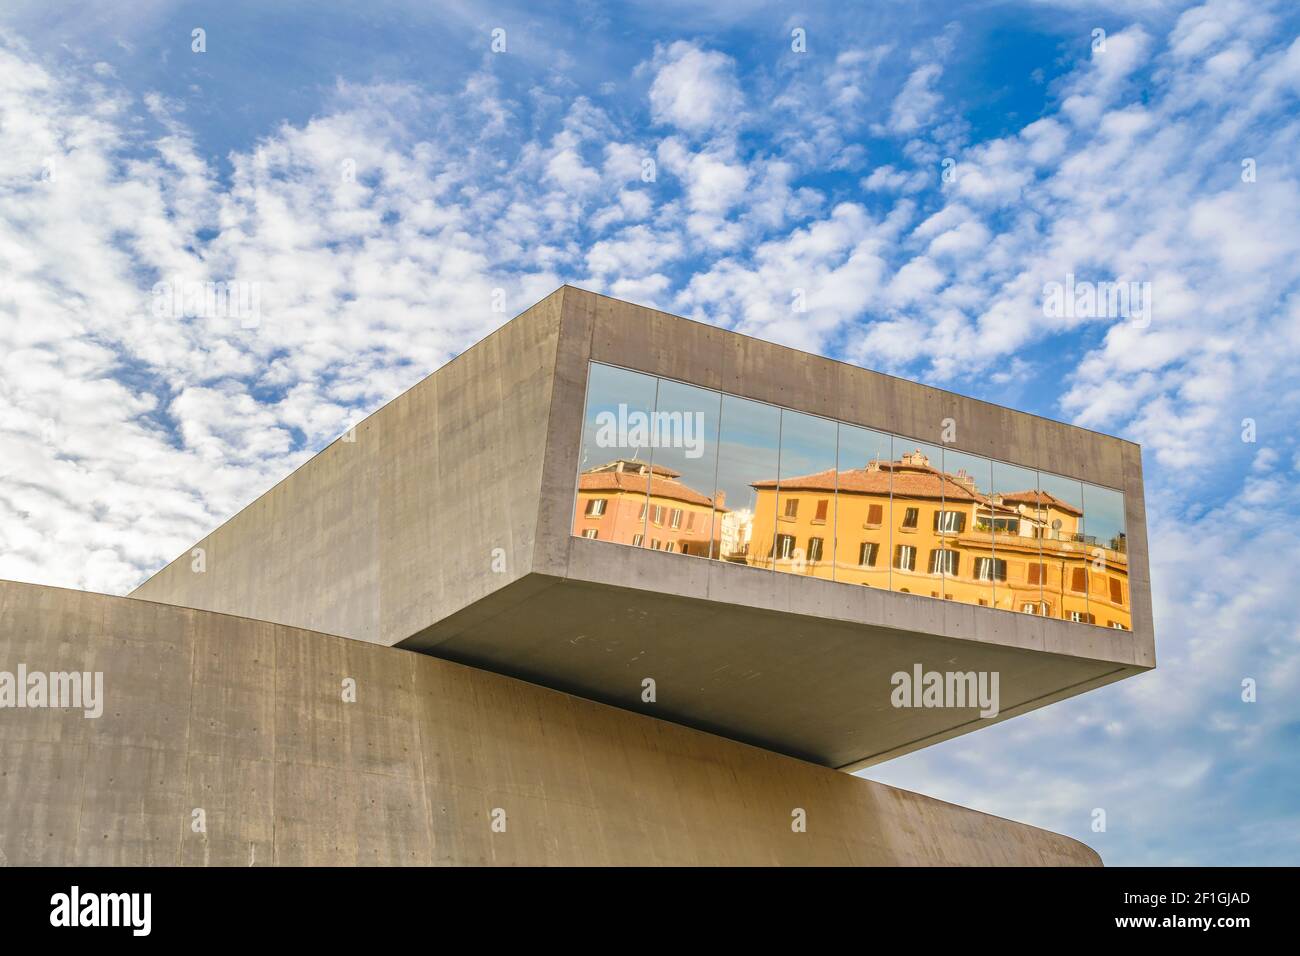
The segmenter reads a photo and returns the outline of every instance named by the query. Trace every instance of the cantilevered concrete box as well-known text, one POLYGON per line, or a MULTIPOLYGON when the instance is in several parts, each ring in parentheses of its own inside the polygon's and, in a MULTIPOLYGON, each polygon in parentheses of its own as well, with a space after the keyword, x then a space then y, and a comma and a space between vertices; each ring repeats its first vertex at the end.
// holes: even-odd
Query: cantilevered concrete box
POLYGON ((206 538, 201 574, 189 551, 138 588, 133 596, 413 649, 716 733, 832 767, 858 769, 1155 667, 1139 447, 1129 442, 818 357, 565 286, 377 412, 206 538), (1132 629, 1109 629, 1058 619, 573 536, 574 512, 588 377, 594 361, 1072 478, 1124 493, 1125 619, 1132 629), (998 672, 1001 706, 996 718, 981 718, 975 708, 900 709, 891 705, 891 674, 923 670, 998 672), (655 702, 642 701, 645 679, 655 680, 655 702))

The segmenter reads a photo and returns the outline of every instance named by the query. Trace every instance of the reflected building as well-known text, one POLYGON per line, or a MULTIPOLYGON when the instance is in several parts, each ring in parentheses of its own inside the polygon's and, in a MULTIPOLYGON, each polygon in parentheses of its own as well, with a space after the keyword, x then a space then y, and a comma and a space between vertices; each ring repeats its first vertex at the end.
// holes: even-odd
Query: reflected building
POLYGON ((717 553, 723 560, 744 563, 750 563, 752 533, 753 533, 754 512, 750 509, 741 509, 734 511, 727 511, 722 515, 720 526, 719 547, 717 553))
POLYGON ((727 516, 724 493, 711 497, 682 483, 680 473, 666 467, 633 460, 617 459, 582 472, 579 478, 574 534, 586 538, 704 557, 718 553, 717 540, 712 531, 714 521, 727 516))
POLYGON ((632 458, 616 457, 579 472, 572 533, 577 536, 1001 610, 1123 630, 1131 630, 1123 493, 1076 480, 977 455, 611 367, 592 367, 582 462, 609 453, 596 419, 614 409, 639 408, 647 420, 681 421, 688 414, 700 415, 699 440, 690 451, 668 443, 648 451, 652 461, 669 460, 694 474, 694 486, 676 468, 632 458), (728 489, 745 507, 728 509, 728 489))
POLYGON ((766 553, 748 558, 751 565, 840 581, 1121 629, 1132 628, 1127 601, 1125 540, 1122 532, 1104 543, 1082 533, 1082 510, 1036 487, 994 495, 962 467, 952 474, 939 470, 919 447, 892 461, 871 460, 862 467, 754 482, 759 502, 757 536, 774 544, 766 553), (833 502, 837 519, 833 528, 826 521, 833 502), (780 488, 783 507, 774 505, 780 488))

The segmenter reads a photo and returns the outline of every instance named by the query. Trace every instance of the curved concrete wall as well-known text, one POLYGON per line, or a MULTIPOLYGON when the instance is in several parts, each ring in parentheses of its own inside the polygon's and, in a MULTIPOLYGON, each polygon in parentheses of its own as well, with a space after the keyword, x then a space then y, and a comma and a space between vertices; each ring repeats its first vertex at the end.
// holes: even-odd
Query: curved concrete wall
POLYGON ((1074 840, 655 719, 419 654, 218 613, 60 589, 0 582, 0 672, 103 671, 104 716, 88 720, 80 710, 0 709, 0 858, 13 865, 680 864, 1098 864, 1096 853, 1074 840), (794 808, 806 811, 807 832, 791 831, 794 808), (356 703, 342 700, 346 678, 356 682, 356 703), (195 832, 194 809, 203 809, 207 832, 195 832), (494 811, 504 811, 505 832, 493 832, 494 811))

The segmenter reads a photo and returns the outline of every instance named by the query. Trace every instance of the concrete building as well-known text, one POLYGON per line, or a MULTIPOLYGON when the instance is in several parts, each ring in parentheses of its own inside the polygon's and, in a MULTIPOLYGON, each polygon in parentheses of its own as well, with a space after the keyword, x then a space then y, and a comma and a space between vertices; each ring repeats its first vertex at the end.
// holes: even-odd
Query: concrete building
POLYGON ((0 849, 11 862, 357 863, 1097 863, 1092 850, 1065 838, 843 774, 1139 673, 1155 666, 1139 448, 1124 441, 893 378, 564 286, 361 423, 123 599, 19 585, 0 587, 0 658, 40 670, 104 671, 106 711, 98 721, 69 710, 0 710, 0 761, 21 770, 1 778, 0 849), (997 675, 995 712, 973 698, 899 707, 897 674, 997 675))

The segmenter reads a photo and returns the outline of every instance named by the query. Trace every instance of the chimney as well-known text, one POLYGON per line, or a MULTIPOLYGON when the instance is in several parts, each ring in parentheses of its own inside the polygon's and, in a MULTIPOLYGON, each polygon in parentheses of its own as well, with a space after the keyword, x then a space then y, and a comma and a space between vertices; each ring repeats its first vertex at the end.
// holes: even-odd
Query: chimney
POLYGON ((726 494, 725 490, 717 490, 715 493, 715 506, 720 509, 725 508, 726 494))
POLYGON ((976 480, 963 469, 959 469, 956 475, 952 476, 955 483, 962 487, 973 494, 976 489, 976 480))

